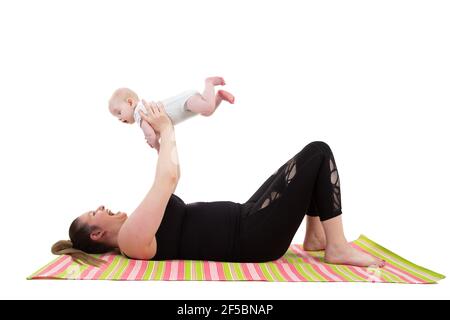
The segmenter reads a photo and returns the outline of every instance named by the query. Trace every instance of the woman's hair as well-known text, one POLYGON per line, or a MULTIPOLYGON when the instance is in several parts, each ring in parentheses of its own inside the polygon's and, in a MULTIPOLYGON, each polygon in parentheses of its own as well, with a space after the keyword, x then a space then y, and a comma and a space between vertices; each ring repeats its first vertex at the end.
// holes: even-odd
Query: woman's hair
POLYGON ((62 254, 70 255, 73 260, 78 263, 83 263, 95 266, 97 267, 107 262, 103 260, 90 255, 87 253, 94 254, 105 253, 116 249, 97 241, 92 240, 90 236, 91 232, 95 231, 98 227, 81 223, 77 217, 72 223, 69 229, 69 234, 70 240, 62 240, 55 243, 51 249, 52 253, 56 255, 64 255, 62 254))

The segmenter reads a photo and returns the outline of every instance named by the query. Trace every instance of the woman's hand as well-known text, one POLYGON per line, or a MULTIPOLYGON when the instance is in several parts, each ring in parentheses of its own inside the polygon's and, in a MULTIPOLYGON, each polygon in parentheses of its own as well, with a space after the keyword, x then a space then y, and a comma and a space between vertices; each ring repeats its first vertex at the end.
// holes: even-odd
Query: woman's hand
POLYGON ((168 128, 171 128, 173 125, 170 119, 165 111, 164 106, 161 102, 153 102, 153 101, 149 103, 144 100, 143 99, 143 103, 146 108, 148 114, 147 115, 140 111, 140 114, 143 120, 147 121, 153 128, 156 131, 157 135, 168 128))

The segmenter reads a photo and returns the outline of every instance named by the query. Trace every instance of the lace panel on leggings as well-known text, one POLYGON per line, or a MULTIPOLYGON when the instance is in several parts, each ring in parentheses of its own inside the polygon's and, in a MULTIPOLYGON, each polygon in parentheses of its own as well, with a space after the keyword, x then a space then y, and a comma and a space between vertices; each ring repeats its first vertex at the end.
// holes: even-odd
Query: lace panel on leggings
POLYGON ((332 186, 333 194, 333 204, 334 210, 342 209, 341 208, 341 204, 340 185, 339 176, 336 165, 333 158, 331 156, 329 160, 330 172, 330 178, 332 186))
MULTIPOLYGON (((288 161, 284 170, 284 179, 283 183, 286 188, 292 180, 296 174, 296 162, 295 158, 292 158, 292 159, 288 161)), ((280 197, 280 193, 276 191, 272 191, 268 196, 263 202, 259 210, 264 208, 268 206, 274 201, 280 197)), ((276 175, 278 173, 278 169, 277 171, 272 175, 276 175)))

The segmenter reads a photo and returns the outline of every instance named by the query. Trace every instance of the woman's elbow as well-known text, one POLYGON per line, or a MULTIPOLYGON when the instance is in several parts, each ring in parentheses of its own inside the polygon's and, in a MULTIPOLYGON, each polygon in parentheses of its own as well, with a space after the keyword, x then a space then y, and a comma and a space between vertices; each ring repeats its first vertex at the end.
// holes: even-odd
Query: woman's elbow
POLYGON ((179 175, 177 174, 173 174, 171 175, 170 175, 168 179, 169 183, 176 186, 178 183, 179 179, 179 175))

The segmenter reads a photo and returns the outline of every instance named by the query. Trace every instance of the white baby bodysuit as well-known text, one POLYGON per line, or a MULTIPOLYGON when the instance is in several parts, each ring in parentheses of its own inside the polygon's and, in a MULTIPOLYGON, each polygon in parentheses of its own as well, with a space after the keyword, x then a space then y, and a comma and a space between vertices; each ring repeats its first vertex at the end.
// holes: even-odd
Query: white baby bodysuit
MULTIPOLYGON (((189 90, 161 101, 164 105, 164 109, 169 117, 171 118, 173 125, 177 124, 198 114, 191 111, 186 108, 186 101, 192 96, 198 93, 197 91, 193 90, 189 90)), ((140 126, 141 124, 141 117, 138 111, 142 111, 146 114, 148 114, 145 107, 141 101, 139 101, 134 111, 134 118, 136 123, 140 126)))

